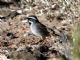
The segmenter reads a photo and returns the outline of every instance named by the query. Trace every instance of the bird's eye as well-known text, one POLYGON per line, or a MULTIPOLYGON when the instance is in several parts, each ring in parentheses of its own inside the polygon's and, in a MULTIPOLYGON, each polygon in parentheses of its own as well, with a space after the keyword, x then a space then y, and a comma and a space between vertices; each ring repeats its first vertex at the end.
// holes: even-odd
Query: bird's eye
POLYGON ((32 21, 32 19, 29 19, 29 21, 32 21))

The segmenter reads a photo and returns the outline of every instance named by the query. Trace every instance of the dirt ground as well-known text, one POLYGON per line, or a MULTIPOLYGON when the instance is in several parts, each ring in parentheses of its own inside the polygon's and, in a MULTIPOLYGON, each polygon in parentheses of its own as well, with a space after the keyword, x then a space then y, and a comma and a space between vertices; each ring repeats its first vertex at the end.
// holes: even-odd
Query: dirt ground
POLYGON ((71 43, 72 39, 71 34, 72 36, 72 31, 73 23, 79 21, 80 11, 80 6, 79 8, 80 4, 79 3, 80 1, 76 0, 77 1, 69 0, 64 1, 66 0, 0 0, 0 60, 73 60, 72 57, 71 50, 72 46, 71 43), (34 15, 38 17, 39 21, 46 26, 52 29, 54 29, 52 30, 56 32, 52 35, 46 38, 45 40, 41 41, 41 38, 37 36, 36 36, 33 34, 28 34, 31 33, 28 23, 25 23, 23 22, 24 18, 30 16, 30 15, 34 15))

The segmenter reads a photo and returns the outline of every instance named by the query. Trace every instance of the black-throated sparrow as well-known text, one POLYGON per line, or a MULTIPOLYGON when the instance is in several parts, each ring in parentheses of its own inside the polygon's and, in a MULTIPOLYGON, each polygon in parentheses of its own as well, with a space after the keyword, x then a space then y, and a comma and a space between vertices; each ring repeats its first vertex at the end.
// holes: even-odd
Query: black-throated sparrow
POLYGON ((31 16, 24 18, 27 19, 28 24, 29 23, 31 31, 34 35, 41 37, 42 39, 46 37, 47 36, 49 36, 49 33, 45 25, 41 24, 36 16, 32 15, 31 16))
POLYGON ((66 35, 62 32, 60 32, 54 25, 53 29, 47 27, 41 23, 39 21, 37 17, 33 15, 30 16, 24 18, 27 20, 23 22, 27 22, 26 21, 29 23, 31 31, 34 35, 41 37, 43 39, 44 39, 48 36, 55 36, 53 35, 59 36, 61 41, 65 41, 66 43, 67 39, 66 35))

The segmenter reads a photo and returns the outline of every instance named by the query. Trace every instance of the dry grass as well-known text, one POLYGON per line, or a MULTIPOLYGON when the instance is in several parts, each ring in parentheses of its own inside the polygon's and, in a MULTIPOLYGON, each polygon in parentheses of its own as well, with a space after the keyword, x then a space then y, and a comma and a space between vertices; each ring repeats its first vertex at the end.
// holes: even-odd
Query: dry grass
POLYGON ((74 26, 73 30, 74 28, 73 32, 72 37, 73 35, 73 52, 74 60, 80 60, 80 22, 78 22, 74 24, 74 26))

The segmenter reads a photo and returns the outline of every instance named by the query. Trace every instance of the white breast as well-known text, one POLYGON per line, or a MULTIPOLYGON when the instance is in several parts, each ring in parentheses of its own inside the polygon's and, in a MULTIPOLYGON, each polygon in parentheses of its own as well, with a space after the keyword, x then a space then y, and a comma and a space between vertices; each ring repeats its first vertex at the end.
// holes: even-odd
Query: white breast
POLYGON ((33 34, 37 36, 41 36, 38 30, 36 25, 32 24, 31 24, 30 28, 33 34))

